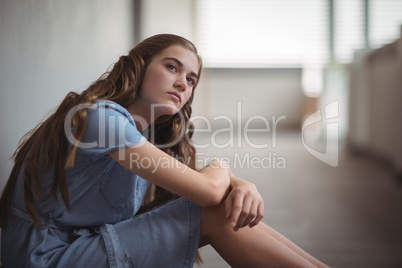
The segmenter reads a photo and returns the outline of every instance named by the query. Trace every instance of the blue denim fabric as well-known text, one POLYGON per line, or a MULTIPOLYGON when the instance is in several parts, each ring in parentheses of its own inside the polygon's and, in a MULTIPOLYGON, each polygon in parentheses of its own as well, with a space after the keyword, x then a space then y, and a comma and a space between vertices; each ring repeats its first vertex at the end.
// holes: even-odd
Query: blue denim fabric
POLYGON ((125 248, 127 249, 136 267, 171 267, 180 268, 193 267, 199 243, 201 222, 200 206, 183 198, 180 198, 169 202, 153 210, 135 217, 131 220, 123 221, 111 226, 117 234, 125 248), (138 231, 133 233, 133 229, 138 231))

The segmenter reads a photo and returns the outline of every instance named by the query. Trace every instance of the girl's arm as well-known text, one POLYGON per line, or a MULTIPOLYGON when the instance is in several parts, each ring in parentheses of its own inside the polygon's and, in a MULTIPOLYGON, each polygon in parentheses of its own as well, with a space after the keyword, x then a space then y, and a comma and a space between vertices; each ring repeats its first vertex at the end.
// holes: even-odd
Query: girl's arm
POLYGON ((171 156, 162 151, 149 142, 146 141, 134 146, 116 151, 112 151, 109 155, 122 166, 137 175, 169 191, 194 202, 202 206, 214 206, 219 204, 227 194, 231 182, 229 166, 221 160, 216 159, 212 160, 209 166, 198 172, 183 164, 171 156))

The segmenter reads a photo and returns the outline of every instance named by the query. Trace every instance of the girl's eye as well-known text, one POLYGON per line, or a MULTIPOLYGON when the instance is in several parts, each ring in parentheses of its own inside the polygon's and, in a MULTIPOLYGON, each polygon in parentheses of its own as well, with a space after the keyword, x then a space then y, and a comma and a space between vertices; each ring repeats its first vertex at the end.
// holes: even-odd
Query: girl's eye
POLYGON ((169 65, 168 63, 167 68, 172 71, 176 71, 176 67, 174 65, 170 64, 169 65))
POLYGON ((187 82, 192 85, 196 84, 195 83, 195 80, 191 78, 187 78, 187 82))

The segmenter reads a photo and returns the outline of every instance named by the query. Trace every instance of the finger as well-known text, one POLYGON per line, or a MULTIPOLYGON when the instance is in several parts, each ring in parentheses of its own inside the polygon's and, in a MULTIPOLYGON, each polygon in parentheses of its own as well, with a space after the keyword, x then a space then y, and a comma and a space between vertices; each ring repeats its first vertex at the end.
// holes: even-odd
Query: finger
POLYGON ((231 215, 232 211, 233 196, 230 192, 225 201, 225 209, 226 219, 229 220, 230 220, 231 215))
POLYGON ((261 201, 258 205, 257 214, 255 218, 249 225, 250 228, 255 226, 256 225, 261 221, 264 216, 264 203, 262 202, 261 201))
POLYGON ((244 227, 251 224, 251 222, 253 222, 256 217, 258 213, 258 202, 257 202, 254 200, 251 205, 250 209, 247 216, 242 225, 242 227, 244 227))
POLYGON ((251 223, 251 221, 252 223, 255 218, 255 214, 250 213, 247 217, 242 226, 240 227, 250 226, 251 223))
POLYGON ((250 215, 252 214, 251 211, 253 200, 252 198, 246 197, 243 200, 242 206, 239 217, 237 221, 237 225, 236 226, 240 228, 245 226, 255 217, 255 213, 254 215, 250 215), (251 216, 251 220, 250 218, 251 216))
POLYGON ((243 204, 243 200, 244 196, 242 195, 236 195, 235 199, 234 197, 231 203, 231 209, 229 221, 231 226, 238 229, 238 220, 242 210, 243 204))

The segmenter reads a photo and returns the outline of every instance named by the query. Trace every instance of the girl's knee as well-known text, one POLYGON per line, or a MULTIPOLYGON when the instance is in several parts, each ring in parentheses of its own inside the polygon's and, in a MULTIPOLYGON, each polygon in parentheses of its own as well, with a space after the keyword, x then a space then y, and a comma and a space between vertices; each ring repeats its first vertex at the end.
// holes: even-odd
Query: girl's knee
POLYGON ((212 236, 219 234, 225 226, 230 227, 226 219, 225 206, 224 199, 218 206, 210 207, 201 207, 201 240, 205 240, 209 241, 212 236))

